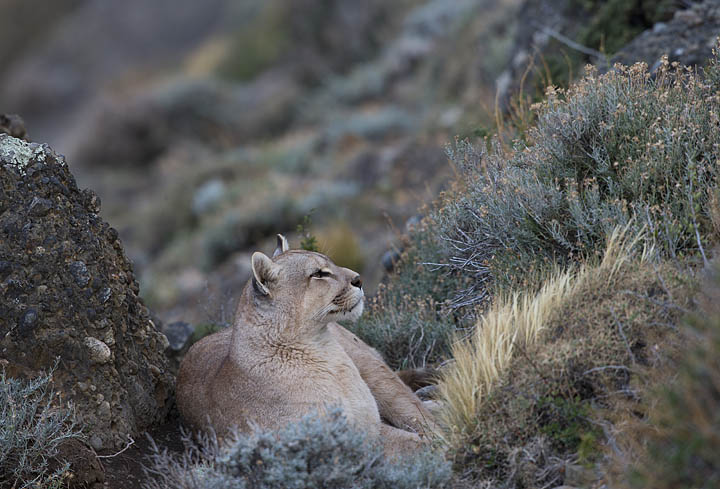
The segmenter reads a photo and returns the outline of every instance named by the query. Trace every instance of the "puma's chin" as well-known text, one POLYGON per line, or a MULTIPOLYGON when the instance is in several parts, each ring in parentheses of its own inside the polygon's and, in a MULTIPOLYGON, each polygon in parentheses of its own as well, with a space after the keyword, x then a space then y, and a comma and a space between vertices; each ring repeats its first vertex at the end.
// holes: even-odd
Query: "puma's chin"
POLYGON ((347 321, 354 322, 358 320, 362 314, 364 307, 364 295, 359 295, 348 309, 334 313, 330 319, 333 321, 347 321))

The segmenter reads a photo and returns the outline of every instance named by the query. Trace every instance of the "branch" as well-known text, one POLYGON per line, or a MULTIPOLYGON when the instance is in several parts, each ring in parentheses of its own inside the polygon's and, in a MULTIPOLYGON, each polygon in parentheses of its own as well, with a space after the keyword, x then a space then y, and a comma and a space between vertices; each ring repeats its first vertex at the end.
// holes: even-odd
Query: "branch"
POLYGON ((599 60, 605 60, 607 65, 607 62, 605 54, 596 50, 582 45, 546 26, 539 26, 542 32, 560 42, 570 48, 592 57, 596 58, 599 60))
POLYGON ((135 442, 132 437, 128 435, 129 442, 127 444, 123 449, 116 453, 112 455, 97 455, 97 458, 113 458, 121 454, 131 447, 135 442))

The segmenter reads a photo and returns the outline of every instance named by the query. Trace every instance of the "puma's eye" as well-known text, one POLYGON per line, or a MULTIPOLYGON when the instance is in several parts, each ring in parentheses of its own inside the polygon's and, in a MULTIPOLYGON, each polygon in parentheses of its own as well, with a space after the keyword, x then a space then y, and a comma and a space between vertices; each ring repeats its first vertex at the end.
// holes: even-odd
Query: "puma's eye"
POLYGON ((332 272, 326 269, 318 269, 318 270, 314 272, 311 276, 313 278, 323 278, 328 277, 332 275, 332 272))

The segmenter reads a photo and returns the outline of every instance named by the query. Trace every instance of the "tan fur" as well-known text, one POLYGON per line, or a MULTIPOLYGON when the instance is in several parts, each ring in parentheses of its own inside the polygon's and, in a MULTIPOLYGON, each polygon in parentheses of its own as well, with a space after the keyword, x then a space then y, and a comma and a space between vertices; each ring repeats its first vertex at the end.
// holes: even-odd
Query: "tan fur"
POLYGON ((195 429, 211 426, 221 435, 234 427, 247 432, 253 423, 267 429, 276 429, 298 420, 305 414, 335 405, 341 406, 350 422, 371 436, 380 436, 388 452, 397 453, 420 447, 422 441, 418 434, 433 423, 431 415, 413 393, 384 362, 378 353, 333 320, 340 319, 356 320, 362 312, 363 294, 357 273, 337 266, 324 255, 303 251, 287 251, 287 241, 278 239, 279 252, 272 259, 257 252, 252 257, 253 277, 242 292, 233 328, 210 335, 192 346, 181 364, 177 382, 177 403, 183 419, 195 429))

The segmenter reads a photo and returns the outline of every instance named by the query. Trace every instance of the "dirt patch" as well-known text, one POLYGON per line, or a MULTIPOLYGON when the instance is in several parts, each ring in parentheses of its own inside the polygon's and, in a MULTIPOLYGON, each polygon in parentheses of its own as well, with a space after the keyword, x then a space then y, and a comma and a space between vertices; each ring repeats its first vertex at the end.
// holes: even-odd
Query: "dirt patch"
POLYGON ((174 414, 162 424, 153 427, 146 432, 141 434, 127 450, 115 456, 100 458, 105 469, 105 479, 104 488, 115 489, 140 488, 148 478, 143 468, 150 465, 149 456, 153 453, 148 435, 152 438, 160 449, 166 449, 170 453, 182 453, 184 449, 181 433, 181 425, 178 415, 174 414))

